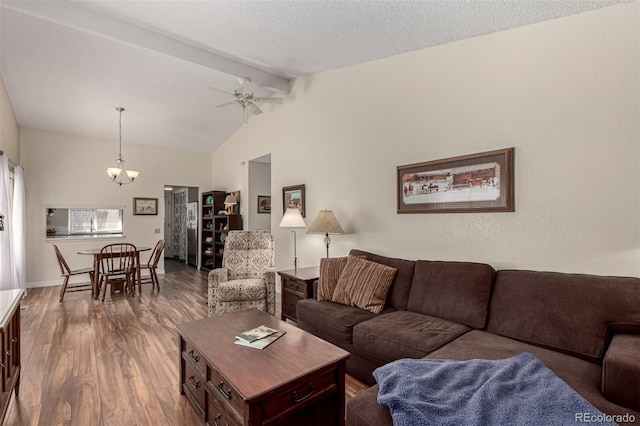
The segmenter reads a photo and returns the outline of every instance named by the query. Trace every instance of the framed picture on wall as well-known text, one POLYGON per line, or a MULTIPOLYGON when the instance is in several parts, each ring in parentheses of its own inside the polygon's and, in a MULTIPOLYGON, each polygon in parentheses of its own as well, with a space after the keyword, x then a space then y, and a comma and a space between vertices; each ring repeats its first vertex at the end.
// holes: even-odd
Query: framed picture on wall
POLYGON ((397 213, 464 213, 487 212, 515 212, 514 191, 514 147, 498 150, 420 163, 411 164, 397 167, 397 213))
POLYGON ((305 184, 295 185, 291 186, 283 187, 283 215, 287 208, 298 208, 300 211, 303 218, 305 217, 305 184))
POLYGON ((257 200, 257 213, 270 213, 271 211, 271 197, 269 196, 262 195, 258 195, 257 200))
POLYGON ((134 215, 158 215, 158 198, 133 198, 134 206, 134 215))

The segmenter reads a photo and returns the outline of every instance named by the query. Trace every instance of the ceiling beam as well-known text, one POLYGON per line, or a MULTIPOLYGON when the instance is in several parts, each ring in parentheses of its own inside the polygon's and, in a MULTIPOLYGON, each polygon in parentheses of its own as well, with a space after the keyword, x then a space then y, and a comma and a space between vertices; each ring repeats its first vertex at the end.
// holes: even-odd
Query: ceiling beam
POLYGON ((158 33, 137 26, 104 14, 91 10, 68 1, 2 1, 3 6, 89 33, 147 49, 193 63, 224 73, 238 77, 250 77, 253 83, 280 93, 286 94, 290 93, 289 80, 254 67, 158 33))

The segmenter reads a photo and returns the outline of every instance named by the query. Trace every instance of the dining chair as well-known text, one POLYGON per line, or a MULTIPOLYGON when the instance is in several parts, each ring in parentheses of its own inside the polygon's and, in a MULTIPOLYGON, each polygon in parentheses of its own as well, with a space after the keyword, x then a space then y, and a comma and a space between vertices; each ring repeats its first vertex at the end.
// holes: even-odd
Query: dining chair
POLYGON ((159 291, 159 283, 157 274, 156 270, 165 245, 165 240, 159 240, 153 250, 146 264, 141 264, 140 267, 141 271, 148 270, 150 274, 141 278, 141 283, 143 284, 151 282, 152 284, 152 289, 157 286, 159 291))
POLYGON ((71 269, 56 244, 52 244, 54 249, 60 269, 61 275, 64 279, 60 293, 59 300, 61 302, 63 301, 64 295, 67 290, 70 277, 79 275, 88 274, 91 280, 89 284, 80 284, 69 287, 69 292, 77 291, 92 290, 92 285, 94 278, 94 268, 71 269))
POLYGON ((114 284, 124 284, 126 289, 132 294, 135 294, 135 276, 137 272, 136 255, 137 250, 134 244, 127 243, 108 244, 102 248, 99 255, 98 284, 98 291, 102 291, 102 302, 104 302, 106 294, 106 286, 112 285, 112 294, 114 284))

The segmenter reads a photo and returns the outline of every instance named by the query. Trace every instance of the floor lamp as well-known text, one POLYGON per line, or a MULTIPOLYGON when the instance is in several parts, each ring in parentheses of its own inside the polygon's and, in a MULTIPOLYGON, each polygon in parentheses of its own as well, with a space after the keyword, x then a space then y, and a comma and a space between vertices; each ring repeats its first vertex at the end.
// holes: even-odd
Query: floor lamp
POLYGON ((279 227, 284 228, 293 228, 295 229, 290 229, 294 236, 294 269, 297 270, 298 266, 297 252, 296 241, 296 235, 295 228, 299 228, 307 227, 299 209, 297 208, 287 208, 283 217, 280 223, 279 227))
POLYGON ((324 241, 326 245, 327 255, 327 259, 329 256, 329 247, 331 240, 329 236, 331 234, 344 234, 343 230, 332 211, 326 209, 320 211, 306 232, 309 234, 325 234, 324 241))

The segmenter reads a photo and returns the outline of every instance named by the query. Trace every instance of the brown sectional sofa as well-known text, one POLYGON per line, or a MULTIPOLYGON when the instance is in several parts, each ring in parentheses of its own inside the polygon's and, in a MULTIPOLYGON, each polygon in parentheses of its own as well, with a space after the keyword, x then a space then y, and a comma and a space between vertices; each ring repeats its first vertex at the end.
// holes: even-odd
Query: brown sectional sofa
POLYGON ((496 271, 489 265, 479 263, 415 261, 390 258, 352 249, 351 255, 365 256, 368 260, 395 267, 397 271, 382 312, 378 315, 355 307, 311 299, 300 301, 297 306, 298 326, 349 351, 351 356, 347 364, 348 373, 373 386, 347 403, 347 425, 393 425, 389 411, 377 403, 377 387, 371 374, 375 368, 401 358, 463 359, 501 359, 523 352, 530 352, 594 406, 606 414, 634 416, 636 424, 640 424, 640 278, 510 270, 496 271))

